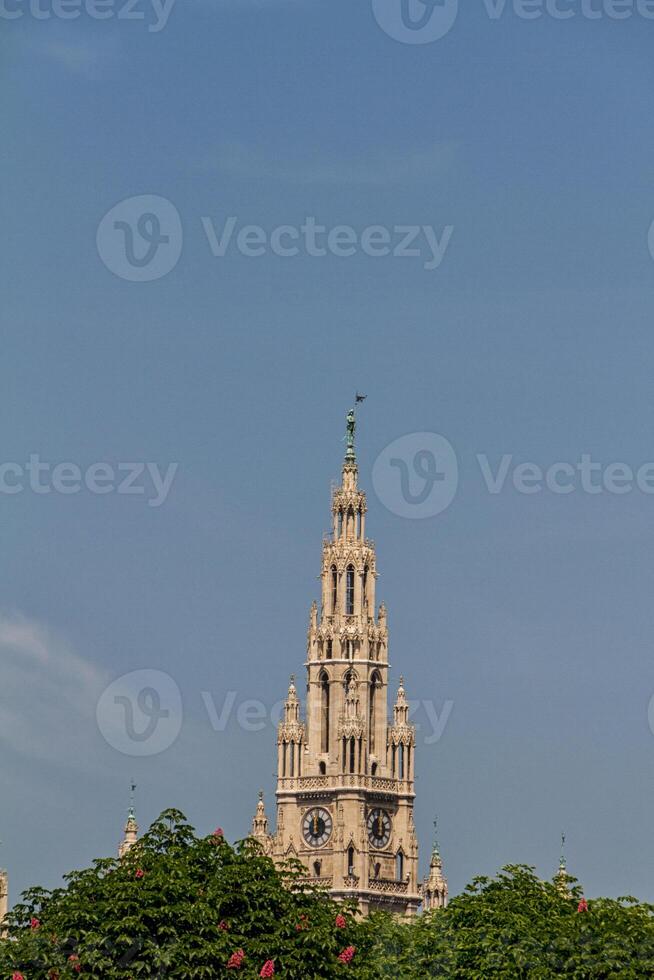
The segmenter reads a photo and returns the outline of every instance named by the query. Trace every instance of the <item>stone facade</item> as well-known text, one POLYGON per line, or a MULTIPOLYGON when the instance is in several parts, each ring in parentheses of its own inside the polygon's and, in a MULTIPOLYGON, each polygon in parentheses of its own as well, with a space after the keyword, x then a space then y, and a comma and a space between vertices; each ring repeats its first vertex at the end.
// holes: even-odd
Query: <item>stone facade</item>
POLYGON ((380 907, 401 915, 414 915, 421 902, 418 874, 418 844, 413 820, 415 732, 409 721, 409 706, 401 680, 390 720, 388 716, 389 671, 387 613, 383 604, 376 610, 376 545, 365 535, 366 495, 358 486, 358 472, 352 443, 344 461, 341 485, 332 493, 332 529, 322 546, 320 607, 314 602, 310 612, 306 666, 306 712, 303 720, 295 682, 292 677, 277 738, 278 767, 276 831, 270 834, 261 797, 253 824, 253 834, 276 861, 296 856, 306 865, 308 880, 327 887, 334 898, 356 898, 363 912, 380 907))
POLYGON ((4 933, 3 923, 8 911, 8 873, 0 868, 0 938, 4 933))

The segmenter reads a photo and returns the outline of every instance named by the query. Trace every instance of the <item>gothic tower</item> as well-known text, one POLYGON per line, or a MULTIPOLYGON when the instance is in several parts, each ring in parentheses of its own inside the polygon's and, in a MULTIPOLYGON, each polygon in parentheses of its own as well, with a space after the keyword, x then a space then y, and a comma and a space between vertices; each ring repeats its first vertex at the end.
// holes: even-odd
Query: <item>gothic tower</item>
POLYGON ((278 734, 277 823, 275 835, 269 835, 261 798, 253 831, 271 857, 280 860, 293 856, 305 863, 309 880, 328 887, 334 898, 357 898, 363 912, 380 907, 401 915, 413 915, 419 907, 418 848, 413 818, 415 730, 408 720, 409 708, 402 679, 389 723, 388 713, 388 639, 386 607, 382 604, 375 613, 376 560, 375 545, 365 536, 366 495, 358 486, 358 472, 354 448, 355 411, 348 414, 347 448, 342 473, 342 484, 332 492, 332 530, 323 542, 320 611, 315 601, 311 607, 307 650, 306 721, 301 720, 300 700, 292 677, 278 734))

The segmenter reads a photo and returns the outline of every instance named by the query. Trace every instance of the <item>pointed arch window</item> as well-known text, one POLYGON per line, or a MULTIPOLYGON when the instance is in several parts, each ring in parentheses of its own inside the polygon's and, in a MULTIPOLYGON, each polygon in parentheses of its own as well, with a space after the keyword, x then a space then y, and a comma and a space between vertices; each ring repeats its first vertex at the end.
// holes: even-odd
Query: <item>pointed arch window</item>
POLYGON ((404 856, 401 850, 397 852, 396 859, 396 881, 404 881, 404 856))
POLYGON ((326 645, 326 659, 332 660, 333 655, 333 643, 332 639, 328 639, 326 645))
POLYGON ((368 575, 369 569, 367 564, 364 566, 362 583, 363 603, 366 609, 368 605, 368 575))
POLYGON ((375 749, 375 733, 377 722, 377 713, 378 691, 381 686, 381 677, 378 671, 375 670, 371 677, 369 699, 369 729, 368 740, 369 750, 372 754, 375 749))
POLYGON ((315 863, 314 861, 314 876, 317 878, 321 876, 321 863, 320 861, 316 861, 315 863))
POLYGON ((321 694, 321 752, 329 753, 330 708, 330 686, 328 674, 323 671, 320 676, 321 694))
POLYGON ((346 697, 351 694, 355 693, 356 689, 357 677, 356 673, 351 667, 344 676, 343 679, 343 685, 346 697))
POLYGON ((338 575, 336 566, 331 566, 331 602, 332 614, 335 614, 337 610, 338 590, 338 575))
POLYGON ((346 615, 354 615, 354 594, 355 574, 355 570, 353 566, 349 565, 346 572, 346 615))
POLYGON ((347 854, 348 872, 348 876, 353 877, 355 870, 354 866, 355 858, 354 846, 349 846, 347 854))

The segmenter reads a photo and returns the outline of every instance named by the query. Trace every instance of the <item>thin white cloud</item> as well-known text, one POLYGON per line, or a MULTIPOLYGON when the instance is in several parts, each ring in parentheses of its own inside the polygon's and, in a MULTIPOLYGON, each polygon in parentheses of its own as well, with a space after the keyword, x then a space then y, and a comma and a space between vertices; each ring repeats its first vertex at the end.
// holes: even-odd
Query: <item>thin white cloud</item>
POLYGON ((40 624, 21 615, 0 613, 0 745, 22 756, 62 762, 77 766, 85 753, 83 733, 93 719, 98 694, 108 682, 105 673, 75 653, 65 641, 40 624))
POLYGON ((270 179, 302 184, 340 184, 379 185, 432 180, 439 177, 452 166, 456 155, 456 144, 450 141, 435 142, 423 147, 410 147, 403 150, 375 151, 347 158, 322 155, 300 158, 289 153, 283 158, 236 141, 222 142, 214 153, 208 155, 200 162, 201 169, 247 179, 270 179))
POLYGON ((69 73, 91 80, 100 79, 119 59, 119 45, 115 36, 108 36, 102 40, 83 38, 74 40, 60 39, 51 39, 30 43, 34 52, 69 73))

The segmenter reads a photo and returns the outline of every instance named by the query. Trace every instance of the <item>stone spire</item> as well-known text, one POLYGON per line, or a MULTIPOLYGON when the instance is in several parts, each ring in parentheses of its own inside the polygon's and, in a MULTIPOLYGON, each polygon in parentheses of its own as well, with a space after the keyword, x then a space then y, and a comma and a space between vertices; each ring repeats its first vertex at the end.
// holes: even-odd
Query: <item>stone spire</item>
POLYGON ((136 787, 133 782, 131 785, 131 799, 126 823, 124 829, 124 836, 118 847, 118 855, 120 859, 128 852, 137 841, 139 828, 135 818, 134 801, 134 792, 136 787))
POLYGON ((291 675, 289 685, 287 697, 284 706, 284 720, 286 724, 299 723, 300 719, 300 704, 295 683, 295 675, 291 675))
POLYGON ((252 824, 252 837, 261 840, 267 840, 268 836, 268 819, 265 810, 263 791, 260 791, 255 815, 252 824))
POLYGON ((555 885, 562 896, 567 898, 570 897, 570 891, 568 885, 568 880, 567 864, 565 856, 565 850, 566 836, 563 832, 561 835, 561 851, 558 870, 554 878, 555 885))
POLYGON ((397 696, 394 706, 394 724, 397 726, 408 726, 409 705, 406 697, 406 693, 404 685, 404 679, 401 675, 398 689, 397 696))
POLYGON ((302 773, 302 768, 305 734, 305 727, 300 718, 300 704, 295 683, 295 676, 291 674, 287 697, 284 703, 284 711, 283 718, 278 727, 278 771, 283 773, 294 779, 299 778, 302 773))
POLYGON ((435 831, 429 873, 423 884, 423 907, 425 912, 440 908, 446 908, 448 901, 448 884, 443 872, 443 866, 438 843, 437 819, 434 823, 435 831))

